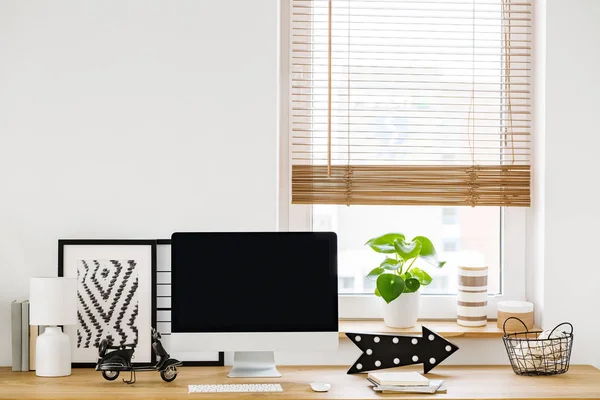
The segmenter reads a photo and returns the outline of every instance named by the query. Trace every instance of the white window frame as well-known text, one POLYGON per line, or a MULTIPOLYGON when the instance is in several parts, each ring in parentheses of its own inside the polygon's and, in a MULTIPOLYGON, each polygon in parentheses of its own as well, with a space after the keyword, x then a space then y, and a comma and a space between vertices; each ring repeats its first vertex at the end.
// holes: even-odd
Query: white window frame
MULTIPOLYGON (((289 133, 291 129, 290 115, 291 107, 290 95, 291 75, 290 71, 291 59, 291 37, 290 32, 291 8, 289 0, 280 0, 280 25, 279 112, 279 191, 278 228, 282 231, 312 231, 312 205, 291 205, 291 150, 289 140, 289 133)), ((496 306, 498 301, 513 300, 525 300, 526 286, 526 255, 527 209, 519 207, 504 207, 502 220, 501 255, 501 295, 488 295, 487 318, 497 318, 496 306)), ((363 295, 339 294, 339 317, 345 319, 377 319, 382 318, 383 301, 374 295, 363 295)), ((421 295, 420 319, 456 319, 456 295, 421 295)))

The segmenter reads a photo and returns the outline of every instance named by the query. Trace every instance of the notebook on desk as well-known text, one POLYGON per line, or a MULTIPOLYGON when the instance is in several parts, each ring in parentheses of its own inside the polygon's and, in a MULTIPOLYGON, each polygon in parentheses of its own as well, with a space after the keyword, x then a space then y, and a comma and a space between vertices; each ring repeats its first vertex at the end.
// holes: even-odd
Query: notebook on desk
POLYGON ((373 390, 380 393, 445 393, 446 391, 441 380, 430 380, 416 372, 370 372, 366 379, 373 384, 373 390))
POLYGON ((408 386, 429 386, 429 379, 428 379, 417 372, 368 372, 367 378, 378 385, 408 386))
POLYGON ((374 382, 368 379, 373 385, 373 390, 379 393, 421 393, 425 394, 442 393, 448 393, 443 380, 430 380, 427 386, 420 385, 418 386, 408 386, 386 385, 378 385, 374 382))

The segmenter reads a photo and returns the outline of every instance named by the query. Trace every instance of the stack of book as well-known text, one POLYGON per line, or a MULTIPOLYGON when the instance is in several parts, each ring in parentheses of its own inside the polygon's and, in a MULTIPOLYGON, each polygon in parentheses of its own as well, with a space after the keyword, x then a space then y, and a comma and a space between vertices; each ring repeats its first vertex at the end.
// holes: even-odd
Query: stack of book
POLYGON ((442 380, 430 380, 416 372, 369 372, 367 378, 374 386, 373 388, 376 392, 385 393, 446 393, 447 391, 442 380))
POLYGON ((12 349, 12 371, 34 371, 36 368, 35 364, 36 354, 36 344, 37 336, 43 332, 44 327, 31 325, 29 323, 29 301, 13 301, 11 304, 11 327, 12 349))

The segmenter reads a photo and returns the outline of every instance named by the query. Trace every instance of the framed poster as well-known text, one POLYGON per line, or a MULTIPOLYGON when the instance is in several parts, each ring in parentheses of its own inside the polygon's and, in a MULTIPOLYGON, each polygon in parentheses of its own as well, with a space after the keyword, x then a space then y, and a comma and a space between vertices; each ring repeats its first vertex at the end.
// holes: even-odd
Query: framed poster
POLYGON ((224 352, 197 352, 192 350, 183 352, 171 352, 169 349, 170 345, 171 323, 171 239, 161 239, 157 241, 157 277, 156 281, 157 287, 156 311, 157 329, 163 336, 163 345, 173 358, 183 361, 184 366, 224 366, 224 352))
POLYGON ((98 345, 102 339, 108 339, 113 345, 132 344, 136 346, 134 357, 135 364, 144 364, 156 362, 151 346, 151 327, 156 326, 156 240, 72 240, 59 240, 58 277, 77 278, 77 326, 64 326, 64 331, 69 335, 72 348, 72 361, 74 367, 95 367, 98 356, 98 345))

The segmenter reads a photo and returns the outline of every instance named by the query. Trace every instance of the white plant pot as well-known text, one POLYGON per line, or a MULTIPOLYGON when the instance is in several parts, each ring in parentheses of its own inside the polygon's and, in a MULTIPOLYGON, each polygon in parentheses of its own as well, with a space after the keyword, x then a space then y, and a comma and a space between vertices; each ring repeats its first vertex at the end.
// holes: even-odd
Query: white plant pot
POLYGON ((383 301, 384 309, 383 311, 385 324, 389 327, 396 328, 407 328, 414 327, 417 323, 420 304, 420 294, 418 291, 413 293, 402 293, 399 297, 388 304, 383 301))

